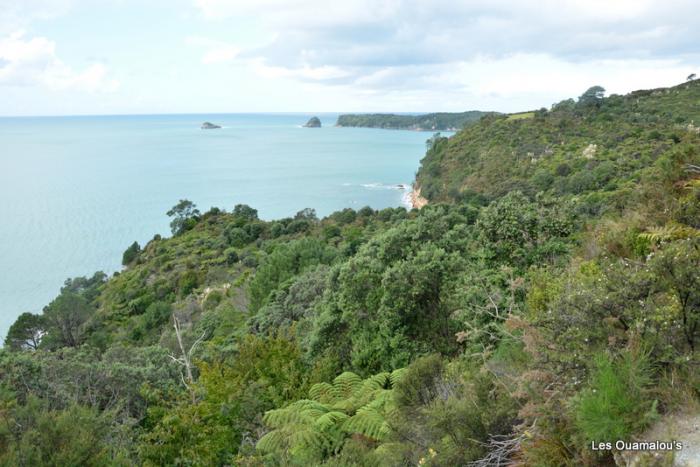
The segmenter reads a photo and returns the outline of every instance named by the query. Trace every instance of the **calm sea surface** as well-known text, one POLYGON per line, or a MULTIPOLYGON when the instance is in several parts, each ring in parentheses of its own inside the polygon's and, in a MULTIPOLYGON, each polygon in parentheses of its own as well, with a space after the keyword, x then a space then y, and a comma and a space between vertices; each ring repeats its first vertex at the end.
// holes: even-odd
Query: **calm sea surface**
POLYGON ((424 152, 428 133, 333 127, 337 115, 320 115, 324 127, 316 130, 300 127, 311 115, 292 114, 221 115, 116 116, 100 117, 0 118, 0 339, 21 311, 39 312, 57 293, 64 279, 101 270, 110 273, 119 269, 123 250, 136 239, 142 245, 156 233, 169 234, 166 211, 181 198, 191 199, 203 211, 215 206, 229 210, 237 203, 251 204, 265 220, 289 216, 306 207, 315 208, 320 217, 342 208, 401 206, 405 193, 395 185, 411 183, 424 152), (224 126, 219 130, 199 130, 204 119, 224 126))

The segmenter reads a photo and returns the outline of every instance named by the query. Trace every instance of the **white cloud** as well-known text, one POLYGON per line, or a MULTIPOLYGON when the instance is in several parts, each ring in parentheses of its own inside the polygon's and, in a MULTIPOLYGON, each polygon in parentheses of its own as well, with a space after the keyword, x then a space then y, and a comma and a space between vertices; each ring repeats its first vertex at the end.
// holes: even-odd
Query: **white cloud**
POLYGON ((71 89, 92 92, 110 92, 116 90, 119 85, 118 81, 109 78, 106 67, 101 64, 94 64, 81 71, 76 71, 59 59, 56 53, 55 43, 44 37, 25 38, 24 32, 20 31, 0 39, 0 86, 40 86, 55 90, 71 89))
POLYGON ((213 64, 230 62, 240 54, 241 49, 235 45, 219 40, 197 36, 190 36, 185 39, 186 45, 196 46, 205 49, 204 53, 201 59, 202 64, 213 64))
POLYGON ((267 65, 263 59, 258 58, 250 61, 253 70, 259 75, 266 78, 296 78, 315 81, 330 80, 347 77, 351 74, 342 68, 331 66, 326 66, 312 67, 306 64, 297 68, 290 68, 279 66, 273 66, 267 65))
POLYGON ((54 18, 64 14, 71 10, 76 0, 0 0, 0 35, 8 34, 21 28, 25 28, 38 20, 46 20, 54 18))

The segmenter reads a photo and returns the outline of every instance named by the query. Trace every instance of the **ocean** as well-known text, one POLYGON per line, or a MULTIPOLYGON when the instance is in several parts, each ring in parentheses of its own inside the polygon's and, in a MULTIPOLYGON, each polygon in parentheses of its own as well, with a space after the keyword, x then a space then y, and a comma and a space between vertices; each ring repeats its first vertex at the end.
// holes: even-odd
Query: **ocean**
POLYGON ((424 153, 428 133, 405 131, 333 127, 337 115, 321 114, 322 128, 302 128, 310 114, 222 114, 216 115, 178 115, 0 118, 0 336, 3 340, 8 328, 22 311, 39 312, 58 292, 65 279, 103 271, 109 274, 120 269, 122 252, 135 240, 142 245, 156 234, 169 235, 169 220, 164 213, 181 199, 193 200, 202 212, 214 206, 228 210, 240 202, 258 209, 260 217, 266 220, 289 216, 306 207, 314 208, 321 217, 343 208, 402 206, 407 192, 397 185, 410 185, 424 153), (199 125, 206 120, 222 126, 220 130, 201 130, 199 125))

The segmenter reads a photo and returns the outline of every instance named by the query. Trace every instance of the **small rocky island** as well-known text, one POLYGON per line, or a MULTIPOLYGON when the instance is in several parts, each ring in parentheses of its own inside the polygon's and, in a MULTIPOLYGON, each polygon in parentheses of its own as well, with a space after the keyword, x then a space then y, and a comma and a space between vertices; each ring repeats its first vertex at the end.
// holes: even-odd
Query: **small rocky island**
POLYGON ((307 123, 303 125, 304 127, 311 128, 318 128, 322 127, 320 119, 318 117, 314 116, 315 117, 310 118, 307 123))
POLYGON ((201 125, 201 129, 220 129, 221 127, 221 126, 214 124, 210 122, 205 122, 201 125))

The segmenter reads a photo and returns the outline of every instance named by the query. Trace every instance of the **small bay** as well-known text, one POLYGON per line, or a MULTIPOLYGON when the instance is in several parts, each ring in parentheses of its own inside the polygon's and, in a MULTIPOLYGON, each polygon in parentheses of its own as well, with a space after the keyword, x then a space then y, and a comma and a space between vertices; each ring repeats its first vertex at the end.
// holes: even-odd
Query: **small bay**
POLYGON ((122 252, 135 239, 142 245, 156 234, 169 235, 167 210, 181 199, 191 199, 203 212, 213 206, 229 210, 239 202, 255 207, 264 220, 295 215, 297 211, 311 206, 321 217, 344 207, 360 208, 367 205, 376 209, 402 205, 406 192, 397 185, 410 185, 424 152, 429 133, 334 127, 337 115, 321 113, 322 128, 302 128, 311 114, 230 114, 222 115, 181 115, 0 118, 0 336, 4 337, 7 329, 22 311, 38 312, 53 298, 66 278, 91 274, 99 269, 109 273, 119 270, 122 252), (223 126, 219 129, 203 130, 199 128, 204 120, 223 126))

